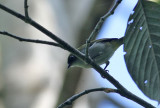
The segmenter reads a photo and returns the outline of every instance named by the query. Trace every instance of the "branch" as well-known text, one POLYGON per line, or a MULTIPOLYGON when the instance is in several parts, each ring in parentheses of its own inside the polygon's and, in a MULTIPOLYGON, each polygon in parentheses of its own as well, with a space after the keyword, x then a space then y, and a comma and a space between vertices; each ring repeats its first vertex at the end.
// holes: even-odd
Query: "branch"
POLYGON ((121 2, 123 0, 117 0, 116 4, 114 5, 112 9, 103 16, 102 16, 96 25, 94 29, 91 33, 89 37, 86 41, 86 48, 85 53, 87 58, 88 56, 88 49, 90 45, 90 40, 91 42, 92 38, 96 36, 96 34, 98 34, 100 30, 100 29, 102 26, 106 18, 107 19, 110 15, 114 14, 115 9, 116 9, 121 2))
POLYGON ((23 38, 20 37, 9 33, 4 31, 5 32, 0 31, 0 34, 8 36, 18 40, 21 41, 33 43, 38 43, 43 44, 50 45, 62 48, 63 50, 64 48, 64 47, 56 43, 42 40, 36 40, 23 38))
MULTIPOLYGON (((114 85, 117 89, 121 91, 123 95, 121 95, 136 102, 141 105, 145 107, 154 108, 156 107, 153 106, 149 103, 148 103, 142 99, 133 94, 127 90, 115 79, 99 66, 92 60, 88 58, 85 57, 85 55, 76 49, 72 47, 64 41, 58 37, 54 34, 49 31, 39 24, 31 19, 27 19, 29 20, 28 23, 43 33, 49 37, 54 40, 61 45, 67 50, 73 54, 81 60, 89 64, 102 76, 114 85)), ((0 9, 1 9, 14 16, 20 19, 25 22, 26 17, 6 7, 1 4, 0 5, 0 9)))
POLYGON ((88 94, 89 93, 100 91, 105 91, 103 92, 109 93, 113 92, 117 93, 119 91, 117 89, 105 88, 97 88, 93 89, 89 89, 82 92, 78 94, 74 95, 68 99, 63 103, 58 106, 57 108, 62 108, 69 105, 73 105, 71 104, 77 99, 84 95, 88 94))
POLYGON ((27 5, 28 0, 24 0, 24 8, 26 20, 25 22, 28 23, 28 19, 31 19, 29 18, 28 9, 28 3, 27 5))

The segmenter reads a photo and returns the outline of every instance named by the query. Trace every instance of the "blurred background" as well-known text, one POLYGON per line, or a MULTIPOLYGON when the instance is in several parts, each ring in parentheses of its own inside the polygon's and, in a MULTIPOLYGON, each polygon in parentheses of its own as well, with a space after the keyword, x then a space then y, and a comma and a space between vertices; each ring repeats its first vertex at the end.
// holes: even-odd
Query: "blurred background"
MULTIPOLYGON (((99 87, 110 87, 115 88, 109 82, 101 78, 101 77, 98 73, 91 69, 87 69, 75 68, 67 69, 67 60, 68 52, 56 47, 38 44, 20 42, 9 37, 0 35, 0 108, 56 108, 59 104, 63 102, 68 98, 77 93, 84 91, 84 90, 99 87)), ((29 0, 29 16, 34 20, 76 48, 85 42, 101 16, 108 12, 115 2, 115 0, 29 0)), ((101 92, 96 92, 84 96, 77 100, 73 105, 67 108, 134 108, 142 108, 141 106, 114 93, 108 94, 101 92)), ((112 38, 125 36, 124 35, 129 15, 134 13, 132 10, 136 4, 137 0, 132 1, 128 0, 123 0, 113 15, 107 19, 100 33, 96 38, 105 38, 103 37, 112 38)), ((0 11, 0 31, 9 31, 7 32, 26 38, 54 41, 52 40, 31 26, 1 10, 0 11)), ((127 72, 123 58, 124 53, 123 50, 123 46, 120 47, 111 60, 111 64, 108 68, 110 74, 123 84, 128 89, 139 96, 144 97, 145 100, 157 106, 157 102, 151 100, 144 96, 133 82, 127 72)), ((0 3, 24 15, 24 0, 0 0, 0 3)))

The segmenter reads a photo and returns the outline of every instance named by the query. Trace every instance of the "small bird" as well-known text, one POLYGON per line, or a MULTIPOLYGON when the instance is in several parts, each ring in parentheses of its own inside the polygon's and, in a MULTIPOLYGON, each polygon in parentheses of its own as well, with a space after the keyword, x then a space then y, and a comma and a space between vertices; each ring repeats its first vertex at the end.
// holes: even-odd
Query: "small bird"
MULTIPOLYGON (((105 69, 108 65, 107 64, 109 64, 109 60, 117 49, 123 44, 123 37, 119 38, 120 39, 116 38, 107 38, 95 40, 90 42, 88 50, 88 54, 94 62, 98 64, 99 65, 106 63, 106 65, 105 69)), ((68 68, 73 67, 91 68, 92 68, 91 65, 90 65, 83 61, 79 59, 75 56, 72 54, 71 53, 68 57, 68 68)), ((78 48, 78 50, 84 54, 85 54, 86 44, 83 45, 78 48)))

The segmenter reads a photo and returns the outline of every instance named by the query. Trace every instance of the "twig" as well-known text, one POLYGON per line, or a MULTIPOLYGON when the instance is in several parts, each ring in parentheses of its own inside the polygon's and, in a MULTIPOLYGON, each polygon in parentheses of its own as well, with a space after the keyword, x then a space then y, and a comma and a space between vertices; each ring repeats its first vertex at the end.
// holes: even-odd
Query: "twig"
POLYGON ((36 40, 23 38, 20 37, 9 33, 4 31, 5 32, 0 31, 0 34, 8 36, 18 40, 21 41, 34 43, 38 43, 43 44, 50 45, 62 48, 64 49, 64 47, 56 43, 48 41, 40 40, 36 40))
POLYGON ((26 21, 24 22, 28 23, 29 19, 28 8, 28 3, 27 5, 28 0, 24 0, 24 8, 26 21))
MULTIPOLYGON (((85 60, 81 58, 83 58, 83 54, 79 51, 73 48, 68 44, 57 36, 49 31, 45 28, 36 22, 34 21, 30 18, 28 19, 28 23, 34 27, 38 30, 45 34, 46 35, 50 38, 54 40, 70 52, 71 52, 76 55, 75 53, 77 53, 80 57, 79 58, 83 60, 85 60)), ((21 14, 14 11, 8 8, 1 4, 0 5, 0 9, 1 9, 18 18, 19 19, 20 19, 25 22, 26 22, 26 17, 21 14)))
POLYGON ((115 92, 115 94, 118 90, 117 89, 105 88, 96 88, 94 89, 89 89, 82 92, 78 94, 74 95, 58 106, 57 108, 62 108, 69 105, 73 105, 72 104, 74 101, 82 96, 92 92, 103 91, 107 93, 115 92))
MULTIPOLYGON (((138 97, 127 90, 115 79, 99 66, 92 60, 88 58, 85 57, 85 55, 76 49, 72 47, 64 41, 46 29, 36 22, 34 21, 30 18, 28 23, 43 33, 49 37, 54 40, 61 45, 67 50, 73 54, 81 60, 84 61, 89 64, 102 76, 110 82, 119 90, 124 93, 123 94, 122 96, 123 96, 132 100, 145 107, 154 108, 156 108, 149 103, 138 97)), ((6 7, 1 4, 0 5, 0 9, 1 9, 20 19, 24 21, 25 21, 25 16, 22 15, 6 7)))
POLYGON ((115 9, 116 9, 121 2, 123 0, 117 0, 116 4, 114 5, 112 9, 103 16, 102 16, 96 25, 94 29, 91 33, 89 37, 86 41, 86 45, 85 54, 87 59, 88 55, 88 49, 90 45, 90 42, 95 35, 98 34, 101 28, 103 23, 104 23, 105 19, 109 17, 110 15, 114 14, 115 9))

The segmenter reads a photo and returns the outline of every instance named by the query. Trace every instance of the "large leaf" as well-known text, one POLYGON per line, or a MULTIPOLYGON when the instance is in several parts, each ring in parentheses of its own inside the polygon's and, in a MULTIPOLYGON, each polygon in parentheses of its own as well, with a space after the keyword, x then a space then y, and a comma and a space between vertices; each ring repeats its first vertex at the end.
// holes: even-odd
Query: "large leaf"
POLYGON ((134 9, 134 14, 130 16, 128 23, 128 25, 125 36, 124 49, 126 51, 125 60, 127 67, 128 70, 131 76, 138 86, 143 92, 145 94, 152 99, 160 101, 160 5, 154 2, 145 1, 143 0, 139 0, 139 1, 134 9))

